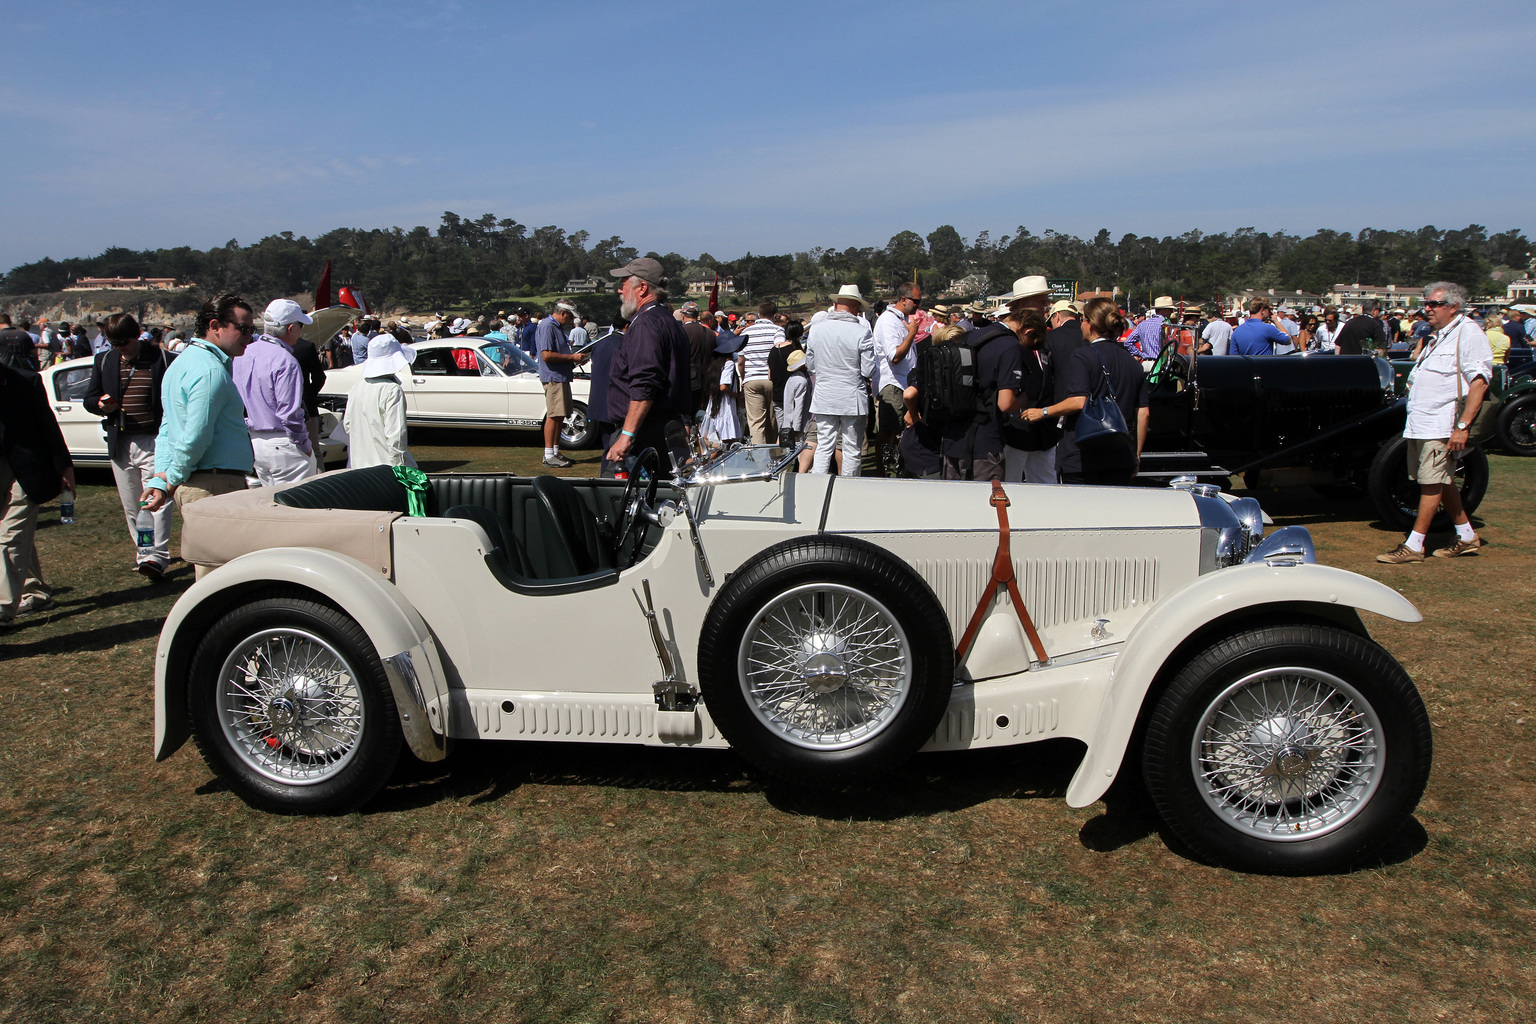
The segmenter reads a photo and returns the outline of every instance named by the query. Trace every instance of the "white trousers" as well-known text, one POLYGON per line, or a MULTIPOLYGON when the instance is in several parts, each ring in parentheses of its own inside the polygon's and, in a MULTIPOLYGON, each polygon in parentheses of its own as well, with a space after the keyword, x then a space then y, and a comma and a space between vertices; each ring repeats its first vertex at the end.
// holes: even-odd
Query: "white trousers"
POLYGON ((867 415, 850 415, 840 416, 817 413, 815 417, 817 425, 817 446, 815 452, 812 473, 829 474, 834 450, 841 444, 843 453, 840 476, 855 477, 860 474, 862 463, 862 449, 867 415))
MULTIPOLYGON (((119 436, 118 449, 112 460, 113 472, 131 540, 137 551, 137 519, 139 511, 139 500, 145 488, 145 481, 154 474, 154 458, 156 447, 156 434, 133 434, 119 436)), ((148 559, 136 557, 136 562, 151 561, 164 571, 170 561, 168 552, 171 523, 172 505, 168 502, 160 509, 151 514, 154 520, 155 542, 152 556, 148 559)))
POLYGON ((247 477, 248 487, 268 487, 280 484, 298 482, 316 474, 315 460, 298 449, 283 431, 251 431, 251 438, 254 460, 254 475, 247 477))
POLYGON ((1042 483, 1053 484, 1058 483, 1058 475, 1056 465, 1056 447, 1043 451, 1025 451, 1005 446, 1005 481, 1010 482, 1042 483))

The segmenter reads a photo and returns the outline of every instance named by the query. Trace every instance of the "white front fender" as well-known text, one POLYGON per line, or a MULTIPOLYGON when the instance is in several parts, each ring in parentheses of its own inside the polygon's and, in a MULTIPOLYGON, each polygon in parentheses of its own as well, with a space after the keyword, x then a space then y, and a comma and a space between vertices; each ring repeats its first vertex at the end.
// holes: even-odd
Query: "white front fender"
POLYGON ((1215 619, 1264 606, 1301 605, 1361 609, 1406 622, 1421 622, 1422 616, 1409 600, 1385 585, 1346 570, 1315 564, 1280 567, 1257 564, 1236 566, 1205 575, 1164 599, 1132 629, 1112 672, 1086 754, 1066 793, 1069 806, 1083 807, 1099 799, 1115 779, 1150 687, 1170 656, 1188 638, 1215 619))
POLYGON ((315 592, 353 618, 368 636, 382 662, 401 717, 402 731, 413 753, 425 761, 441 760, 447 752, 449 706, 447 680, 436 643, 424 620, 392 582, 357 559, 329 550, 313 548, 269 548, 237 557, 194 583, 173 607, 162 628, 155 662, 155 758, 163 761, 185 742, 191 729, 186 714, 186 674, 197 645, 214 621, 240 602, 239 594, 270 585, 291 585, 315 592))

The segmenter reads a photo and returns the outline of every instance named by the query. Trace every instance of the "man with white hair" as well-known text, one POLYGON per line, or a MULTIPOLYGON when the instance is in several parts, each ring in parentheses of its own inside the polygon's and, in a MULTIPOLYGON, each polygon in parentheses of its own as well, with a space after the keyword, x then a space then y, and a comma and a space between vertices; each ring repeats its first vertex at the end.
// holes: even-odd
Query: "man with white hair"
POLYGON ((1477 555, 1484 542, 1475 533, 1464 508, 1454 474, 1455 466, 1468 447, 1470 426, 1478 414, 1492 376, 1492 352, 1484 330, 1464 313, 1468 294, 1460 285, 1444 281, 1426 284, 1424 306, 1432 331, 1410 373, 1404 436, 1408 445, 1408 475, 1419 484, 1420 502, 1416 520, 1407 538, 1393 550, 1377 557, 1377 561, 1394 565, 1424 561, 1426 535, 1435 514, 1442 506, 1455 525, 1457 541, 1432 553, 1437 557, 1477 555))
POLYGON ((543 424, 544 446, 543 466, 551 468, 567 468, 575 464, 559 453, 558 442, 564 419, 571 411, 571 384, 575 368, 588 357, 584 354, 573 353, 567 333, 578 320, 579 314, 571 304, 562 301, 557 303, 549 315, 538 324, 535 335, 539 366, 539 377, 544 389, 546 404, 546 417, 543 424))
POLYGON ((263 330, 233 362, 233 379, 245 407, 245 420, 251 439, 255 467, 248 485, 264 487, 303 480, 316 472, 304 401, 304 373, 291 348, 311 319, 293 299, 274 299, 261 314, 263 330))
POLYGON ((868 411, 868 382, 875 372, 876 356, 872 329, 862 314, 869 306, 856 285, 846 285, 832 298, 834 308, 810 327, 807 340, 805 365, 815 378, 810 410, 818 428, 812 473, 829 474, 833 453, 842 444, 841 477, 858 476, 861 469, 863 440, 868 411))
MULTIPOLYGON (((608 272, 620 281, 621 315, 631 322, 610 364, 606 421, 619 427, 605 459, 609 462, 627 466, 626 459, 653 447, 659 454, 669 451, 665 427, 672 418, 690 419, 694 410, 690 399, 689 342, 682 327, 665 305, 665 272, 658 259, 642 256, 608 272)), ((665 454, 660 458, 659 477, 671 477, 671 467, 665 454)))

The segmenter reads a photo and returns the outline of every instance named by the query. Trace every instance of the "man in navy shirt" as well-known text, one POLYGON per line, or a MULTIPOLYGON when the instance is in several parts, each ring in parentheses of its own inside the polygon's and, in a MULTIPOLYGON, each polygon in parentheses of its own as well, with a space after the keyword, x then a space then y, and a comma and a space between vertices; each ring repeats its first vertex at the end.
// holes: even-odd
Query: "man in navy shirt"
POLYGON ((1290 345, 1289 336, 1270 322, 1273 312, 1268 299, 1254 298, 1249 303, 1250 316, 1246 321, 1233 330, 1229 343, 1229 355, 1273 355, 1276 345, 1290 345))
MULTIPOLYGON (((689 343, 681 325, 661 301, 665 298, 663 267, 657 260, 643 256, 609 273, 620 280, 621 314, 632 321, 610 364, 607 421, 620 426, 605 459, 618 464, 649 447, 666 453, 665 425, 674 417, 690 418, 692 411, 690 399, 689 343)), ((670 476, 670 468, 663 459, 659 475, 670 476)))

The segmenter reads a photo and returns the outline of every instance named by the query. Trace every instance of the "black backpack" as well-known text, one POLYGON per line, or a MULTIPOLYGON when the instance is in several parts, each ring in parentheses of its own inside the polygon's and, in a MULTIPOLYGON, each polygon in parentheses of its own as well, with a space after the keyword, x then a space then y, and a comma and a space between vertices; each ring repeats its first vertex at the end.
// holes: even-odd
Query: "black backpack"
POLYGON ((924 422, 935 428, 957 423, 974 423, 991 410, 990 403, 995 402, 995 389, 980 389, 977 382, 978 351, 997 338, 1006 337, 1018 342, 1016 335, 1005 326, 993 324, 942 344, 927 342, 919 345, 914 377, 919 399, 919 412, 924 422))

